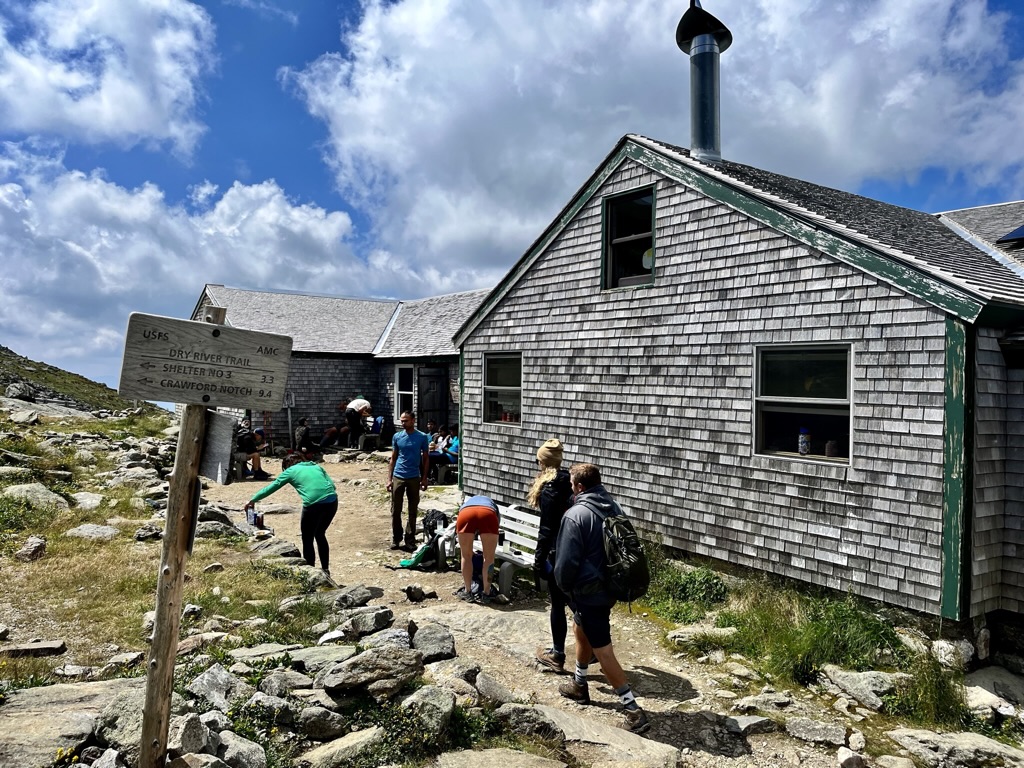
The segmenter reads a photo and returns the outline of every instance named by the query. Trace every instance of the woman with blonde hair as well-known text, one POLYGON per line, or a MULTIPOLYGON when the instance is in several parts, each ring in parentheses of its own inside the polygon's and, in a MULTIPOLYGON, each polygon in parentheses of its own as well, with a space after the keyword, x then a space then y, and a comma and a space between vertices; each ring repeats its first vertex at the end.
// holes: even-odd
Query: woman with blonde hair
POLYGON ((572 490, 569 472, 561 468, 563 453, 563 444, 557 439, 553 438, 546 441, 538 450, 536 456, 539 469, 528 494, 527 501, 530 506, 539 510, 540 517, 537 546, 535 551, 534 572, 536 577, 546 581, 551 599, 550 620, 552 643, 550 648, 537 648, 536 659, 542 666, 557 672, 564 672, 565 652, 564 646, 567 633, 567 624, 565 612, 567 598, 556 585, 553 577, 554 547, 563 515, 572 503, 572 490))

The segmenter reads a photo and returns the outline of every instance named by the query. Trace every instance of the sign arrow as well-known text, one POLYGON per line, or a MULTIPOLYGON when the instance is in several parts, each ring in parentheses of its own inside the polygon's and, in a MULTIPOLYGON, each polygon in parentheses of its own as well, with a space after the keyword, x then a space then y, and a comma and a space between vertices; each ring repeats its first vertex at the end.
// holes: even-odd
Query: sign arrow
POLYGON ((147 361, 140 364, 140 367, 149 370, 154 368, 158 366, 154 363, 150 362, 147 361))
POLYGON ((145 384, 151 384, 155 381, 147 377, 145 378, 140 379, 136 380, 140 383, 145 384))

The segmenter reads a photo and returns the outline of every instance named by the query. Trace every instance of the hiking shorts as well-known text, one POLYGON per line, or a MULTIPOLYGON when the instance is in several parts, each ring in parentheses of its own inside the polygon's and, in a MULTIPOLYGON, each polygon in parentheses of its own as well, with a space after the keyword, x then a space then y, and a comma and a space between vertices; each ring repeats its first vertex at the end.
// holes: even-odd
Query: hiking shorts
POLYGON ((499 518, 493 509, 482 505, 473 505, 460 508, 456 522, 456 533, 488 534, 499 535, 499 518))
POLYGON ((574 623, 580 626, 592 648, 602 648, 611 644, 610 621, 611 606, 576 605, 572 606, 574 613, 574 623))

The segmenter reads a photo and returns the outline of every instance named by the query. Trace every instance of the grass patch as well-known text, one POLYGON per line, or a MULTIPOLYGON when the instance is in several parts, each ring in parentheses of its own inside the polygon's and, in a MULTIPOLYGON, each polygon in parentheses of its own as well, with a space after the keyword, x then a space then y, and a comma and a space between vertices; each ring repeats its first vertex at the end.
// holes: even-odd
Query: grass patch
POLYGON ((931 726, 938 725, 957 729, 971 726, 972 717, 966 702, 962 670, 945 668, 934 656, 923 654, 916 656, 909 669, 911 679, 901 682, 894 693, 885 698, 886 711, 905 718, 916 724, 931 726))
POLYGON ((677 566, 667 557, 661 545, 645 542, 651 577, 651 584, 647 595, 640 601, 642 605, 664 620, 680 623, 693 623, 702 620, 710 608, 723 602, 729 593, 719 574, 704 566, 686 570, 677 566))
POLYGON ((63 434, 81 433, 115 439, 131 436, 139 438, 148 437, 165 437, 162 432, 169 427, 171 414, 162 411, 158 413, 147 412, 141 415, 131 414, 123 418, 94 419, 80 419, 64 418, 46 425, 48 430, 63 434))

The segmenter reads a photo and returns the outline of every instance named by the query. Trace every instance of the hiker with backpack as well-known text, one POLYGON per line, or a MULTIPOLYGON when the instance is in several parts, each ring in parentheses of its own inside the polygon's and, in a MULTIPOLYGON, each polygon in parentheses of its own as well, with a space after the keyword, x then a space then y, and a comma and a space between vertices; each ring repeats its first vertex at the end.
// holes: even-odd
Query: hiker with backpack
POLYGON ((555 540, 564 514, 572 503, 572 491, 569 472, 561 467, 563 456, 563 444, 555 438, 547 440, 538 450, 536 456, 539 470, 527 496, 528 505, 539 510, 540 518, 533 566, 535 579, 546 582, 550 597, 550 612, 551 646, 547 648, 539 647, 536 652, 536 660, 545 667, 559 673, 564 671, 567 624, 565 610, 568 603, 566 597, 556 584, 553 575, 555 540))
MULTIPOLYGON (((558 587, 566 594, 573 612, 576 664, 574 678, 558 686, 560 695, 585 705, 591 703, 586 673, 591 660, 595 656, 605 676, 621 700, 625 716, 625 728, 637 734, 646 732, 651 727, 647 715, 637 703, 625 674, 614 653, 610 629, 610 612, 618 598, 624 595, 633 600, 633 587, 642 595, 647 586, 630 583, 633 574, 619 562, 610 562, 609 555, 617 546, 608 540, 627 527, 635 539, 635 533, 621 509, 601 483, 599 468, 591 464, 577 464, 570 469, 570 479, 575 497, 574 503, 563 516, 555 547, 554 577, 558 587)), ((625 556, 633 557, 635 544, 631 542, 625 556)), ((646 559, 638 577, 647 574, 646 559)))

